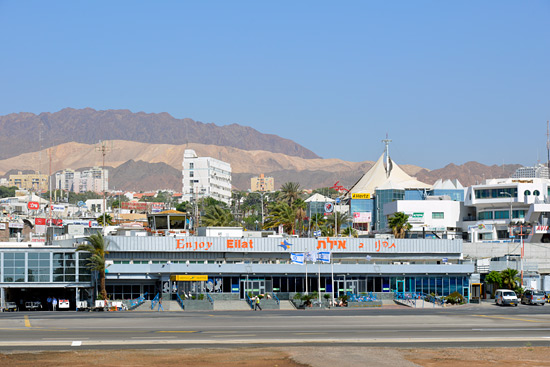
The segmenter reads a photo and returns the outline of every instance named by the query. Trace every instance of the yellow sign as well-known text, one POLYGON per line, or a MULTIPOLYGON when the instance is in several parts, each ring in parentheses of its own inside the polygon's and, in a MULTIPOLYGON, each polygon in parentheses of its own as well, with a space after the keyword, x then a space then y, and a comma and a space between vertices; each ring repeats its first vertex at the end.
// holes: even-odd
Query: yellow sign
POLYGON ((208 279, 208 275, 171 275, 170 278, 171 281, 207 281, 208 279))
POLYGON ((371 194, 369 193, 352 193, 352 199, 371 199, 371 194))

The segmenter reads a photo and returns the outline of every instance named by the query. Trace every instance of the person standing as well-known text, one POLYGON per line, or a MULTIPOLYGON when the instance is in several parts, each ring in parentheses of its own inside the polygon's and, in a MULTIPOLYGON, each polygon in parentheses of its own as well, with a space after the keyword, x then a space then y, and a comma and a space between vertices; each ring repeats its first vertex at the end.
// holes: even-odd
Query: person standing
POLYGON ((58 302, 56 298, 54 297, 52 300, 52 307, 53 311, 56 311, 57 304, 58 302))
POLYGON ((162 304, 162 298, 159 298, 158 305, 158 310, 159 312, 162 308, 162 311, 164 311, 162 304))
POLYGON ((259 309, 261 311, 262 309, 260 305, 260 300, 259 296, 256 296, 255 301, 255 307, 254 311, 255 310, 259 309))

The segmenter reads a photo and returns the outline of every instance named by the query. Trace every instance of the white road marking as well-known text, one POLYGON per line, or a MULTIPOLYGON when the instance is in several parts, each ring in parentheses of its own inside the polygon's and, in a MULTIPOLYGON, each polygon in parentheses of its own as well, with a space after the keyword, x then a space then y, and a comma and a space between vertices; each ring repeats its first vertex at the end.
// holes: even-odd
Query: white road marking
POLYGON ((73 347, 80 346, 82 345, 82 341, 73 341, 71 345, 73 347))

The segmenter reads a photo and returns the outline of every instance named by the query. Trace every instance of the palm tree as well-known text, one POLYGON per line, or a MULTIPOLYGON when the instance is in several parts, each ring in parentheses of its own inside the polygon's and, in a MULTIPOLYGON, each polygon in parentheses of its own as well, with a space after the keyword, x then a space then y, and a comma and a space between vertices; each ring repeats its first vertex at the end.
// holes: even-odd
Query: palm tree
POLYGON ((347 223, 350 221, 350 217, 346 214, 335 211, 328 218, 328 222, 330 226, 334 229, 337 225, 337 229, 333 232, 337 233, 340 233, 340 229, 342 225, 342 224, 347 223))
POLYGON ((282 225, 285 232, 289 234, 293 234, 295 227, 296 214, 296 210, 289 205, 285 202, 277 202, 270 205, 269 208, 270 210, 268 215, 264 222, 264 229, 274 228, 282 225))
POLYGON ((292 205, 294 201, 298 199, 301 192, 300 188, 300 184, 295 182, 288 182, 284 184, 283 184, 280 190, 280 191, 282 195, 281 199, 285 201, 290 205, 292 205))
POLYGON ((357 231, 350 226, 348 226, 342 231, 342 235, 350 237, 357 237, 357 231))
POLYGON ((100 226, 104 226, 103 220, 105 216, 105 225, 113 225, 113 220, 110 214, 102 214, 96 219, 98 223, 100 226))
POLYGON ((502 280, 502 284, 506 286, 510 289, 512 290, 516 288, 518 283, 522 280, 518 277, 518 270, 509 268, 504 270, 501 273, 502 280))
POLYGON ((207 206, 205 214, 201 218, 201 225, 206 226, 225 227, 232 226, 236 225, 234 218, 230 211, 230 210, 222 208, 217 205, 207 206))
POLYGON ((108 254, 107 247, 108 247, 108 243, 100 232, 84 238, 85 239, 85 243, 78 245, 76 251, 83 251, 88 252, 92 255, 89 258, 86 266, 92 270, 98 272, 99 276, 99 292, 102 299, 107 300, 107 294, 105 286, 105 272, 106 268, 105 259, 105 255, 108 254))
POLYGON ((396 212, 393 216, 388 218, 388 225, 392 230, 395 238, 404 238, 406 231, 411 230, 412 226, 408 221, 409 216, 401 212, 396 212))

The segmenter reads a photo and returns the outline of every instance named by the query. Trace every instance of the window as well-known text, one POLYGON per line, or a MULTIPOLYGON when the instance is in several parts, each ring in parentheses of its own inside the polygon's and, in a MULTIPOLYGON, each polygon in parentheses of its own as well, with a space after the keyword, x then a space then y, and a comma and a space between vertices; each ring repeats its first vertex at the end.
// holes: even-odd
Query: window
POLYGON ((497 219, 509 219, 510 211, 506 210, 504 211, 495 211, 494 214, 494 218, 497 219))
POLYGON ((25 282, 25 253, 4 253, 4 267, 3 282, 25 282))
POLYGON ((484 220, 493 219, 493 212, 491 211, 484 211, 486 212, 482 212, 478 213, 478 220, 484 220))
POLYGON ((76 277, 76 268, 75 253, 53 253, 53 282, 74 282, 76 277))
POLYGON ((524 193, 525 196, 527 196, 531 195, 531 192, 529 190, 525 190, 524 193))
POLYGON ((190 171, 189 173, 189 177, 194 177, 194 171, 190 171))
POLYGON ((444 212, 432 212, 432 219, 444 219, 444 212))
POLYGON ((538 190, 534 190, 533 193, 534 196, 539 196, 540 194, 540 192, 538 190))
POLYGON ((189 164, 189 169, 194 169, 194 163, 192 162, 190 163, 189 164))
POLYGON ((28 282, 50 282, 50 253, 28 253, 28 268, 27 270, 28 282))

